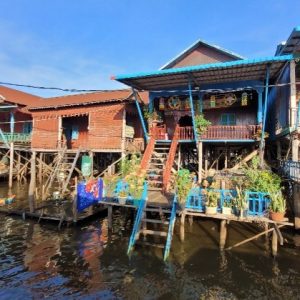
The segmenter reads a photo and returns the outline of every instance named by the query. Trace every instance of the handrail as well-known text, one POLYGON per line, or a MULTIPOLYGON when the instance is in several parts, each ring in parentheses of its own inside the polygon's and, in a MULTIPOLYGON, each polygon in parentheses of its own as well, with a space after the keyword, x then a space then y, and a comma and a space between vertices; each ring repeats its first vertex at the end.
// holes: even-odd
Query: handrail
POLYGON ((174 135, 170 148, 168 156, 163 173, 163 188, 166 192, 167 191, 169 182, 170 180, 172 168, 174 161, 178 144, 179 130, 180 127, 177 125, 175 129, 174 135))
POLYGON ((98 178, 102 176, 105 175, 106 171, 107 173, 108 171, 111 167, 115 165, 127 157, 129 154, 126 154, 123 158, 122 156, 117 160, 115 161, 111 164, 103 171, 96 177, 98 178))
POLYGON ((281 160, 280 163, 280 170, 281 174, 291 180, 293 180, 297 182, 300 182, 300 163, 299 161, 285 160, 281 160))
POLYGON ((146 169, 148 165, 152 154, 155 146, 155 137, 152 135, 151 135, 145 151, 141 161, 141 169, 144 170, 146 169))
POLYGON ((174 197, 172 209, 170 218, 169 223, 167 239, 164 254, 164 261, 166 261, 168 259, 170 251, 172 240, 174 228, 175 223, 176 219, 177 198, 177 194, 175 194, 174 197))
POLYGON ((255 139, 257 134, 258 130, 261 127, 258 125, 213 125, 208 127, 206 132, 199 137, 203 140, 208 139, 255 139))
POLYGON ((145 205, 147 201, 148 195, 148 189, 146 181, 144 184, 143 194, 142 192, 142 198, 140 201, 136 216, 132 232, 130 238, 127 253, 129 255, 133 249, 135 242, 137 238, 137 235, 141 225, 141 221, 143 216, 145 205))
POLYGON ((194 130, 192 126, 187 126, 183 127, 179 127, 179 129, 178 136, 179 140, 194 140, 194 130))
POLYGON ((22 142, 29 143, 31 140, 32 135, 29 133, 12 133, 2 132, 1 136, 0 137, 0 141, 7 142, 22 142))

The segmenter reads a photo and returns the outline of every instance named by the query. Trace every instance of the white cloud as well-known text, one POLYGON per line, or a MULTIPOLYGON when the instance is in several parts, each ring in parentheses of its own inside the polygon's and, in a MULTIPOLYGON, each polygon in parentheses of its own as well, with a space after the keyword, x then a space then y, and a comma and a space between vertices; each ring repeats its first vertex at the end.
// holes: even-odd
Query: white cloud
MULTIPOLYGON (((123 88, 124 86, 114 81, 110 80, 110 76, 124 71, 116 66, 102 61, 104 58, 92 57, 86 57, 81 53, 72 49, 63 48, 56 45, 49 45, 46 40, 42 41, 30 34, 17 30, 10 25, 0 23, 0 35, 1 39, 0 56, 0 81, 41 86, 82 89, 106 89, 123 88)), ((62 94, 60 92, 30 89, 24 89, 28 92, 43 96, 53 96, 62 94)))

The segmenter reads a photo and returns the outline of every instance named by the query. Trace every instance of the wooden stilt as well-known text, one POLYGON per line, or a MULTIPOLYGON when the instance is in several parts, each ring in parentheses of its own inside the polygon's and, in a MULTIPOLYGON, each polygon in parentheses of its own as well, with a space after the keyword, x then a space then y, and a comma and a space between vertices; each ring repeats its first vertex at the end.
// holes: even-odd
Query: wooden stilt
POLYGON ((202 166, 203 150, 203 144, 204 143, 200 142, 198 144, 198 182, 201 183, 202 179, 202 166))
POLYGON ((277 160, 281 160, 281 142, 280 141, 276 141, 276 149, 277 151, 276 152, 277 160))
POLYGON ((220 250, 224 250, 226 242, 227 234, 227 225, 226 220, 222 220, 220 226, 220 250))
POLYGON ((188 216, 189 225, 192 226, 193 224, 193 216, 191 215, 188 216))
POLYGON ((278 249, 278 239, 277 234, 275 230, 273 230, 272 237, 272 255, 275 257, 277 255, 278 249))
POLYGON ((43 165, 42 166, 43 158, 43 154, 41 151, 39 154, 39 163, 38 165, 39 167, 38 180, 40 184, 42 183, 43 165))
POLYGON ((181 214, 180 223, 180 238, 181 242, 183 242, 185 238, 185 215, 186 217, 185 213, 183 213, 181 214))
POLYGON ((14 144, 12 141, 10 144, 10 159, 9 176, 9 182, 8 186, 9 190, 11 190, 13 183, 13 170, 14 154, 14 144))
POLYGON ((295 161, 299 161, 299 141, 298 137, 297 137, 293 139, 292 144, 292 160, 295 161))
POLYGON ((208 168, 208 157, 209 151, 208 150, 208 146, 206 146, 205 149, 205 176, 209 175, 207 174, 208 168))
POLYGON ((110 204, 108 207, 108 229, 111 230, 112 230, 112 207, 110 204))
POLYGON ((224 164, 224 168, 227 169, 228 167, 228 149, 229 148, 225 147, 225 155, 224 153, 225 157, 224 164))
POLYGON ((73 204, 72 208, 73 216, 73 222, 76 223, 77 221, 78 214, 77 213, 77 195, 76 193, 73 199, 73 204))
POLYGON ((33 213, 35 209, 35 201, 34 196, 36 185, 36 151, 34 151, 32 152, 31 163, 31 176, 29 188, 29 192, 28 196, 30 213, 33 213))
POLYGON ((21 178, 20 174, 21 164, 21 156, 19 152, 17 155, 17 169, 16 167, 17 171, 17 181, 20 182, 21 178))

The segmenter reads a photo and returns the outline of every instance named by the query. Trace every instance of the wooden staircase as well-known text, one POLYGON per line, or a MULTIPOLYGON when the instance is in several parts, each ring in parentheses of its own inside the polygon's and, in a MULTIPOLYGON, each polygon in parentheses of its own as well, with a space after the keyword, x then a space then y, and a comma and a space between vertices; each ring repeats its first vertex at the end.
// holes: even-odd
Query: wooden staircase
POLYGON ((162 190, 163 186, 163 174, 168 155, 170 149, 170 145, 167 143, 159 142, 155 142, 155 145, 149 161, 149 164, 147 170, 147 177, 146 177, 148 182, 149 190, 162 190))
POLYGON ((128 254, 130 254, 136 244, 144 246, 158 247, 164 249, 164 261, 168 258, 171 246, 172 239, 176 217, 176 207, 177 205, 176 196, 175 194, 173 204, 171 210, 166 208, 151 206, 146 203, 140 207, 140 209, 137 213, 135 222, 128 249, 128 254))
POLYGON ((46 182, 44 190, 44 194, 43 196, 44 200, 51 195, 55 191, 59 192, 61 198, 63 197, 67 190, 73 172, 76 166, 76 164, 80 155, 81 150, 79 149, 75 152, 68 152, 65 148, 59 152, 59 156, 55 165, 52 173, 46 182))

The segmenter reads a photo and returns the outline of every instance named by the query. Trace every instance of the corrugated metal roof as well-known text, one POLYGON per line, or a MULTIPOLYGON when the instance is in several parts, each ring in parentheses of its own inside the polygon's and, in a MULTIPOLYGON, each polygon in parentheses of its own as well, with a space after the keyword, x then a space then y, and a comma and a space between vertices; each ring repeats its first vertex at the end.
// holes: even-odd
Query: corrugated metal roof
POLYGON ((238 54, 223 48, 217 45, 212 44, 203 40, 199 39, 191 45, 176 56, 173 58, 160 68, 160 70, 166 69, 175 62, 179 60, 196 48, 201 44, 202 44, 211 48, 213 48, 232 57, 234 59, 240 60, 246 58, 238 54))
POLYGON ((293 55, 286 55, 282 56, 276 56, 242 60, 201 65, 170 69, 139 73, 133 74, 119 75, 113 78, 132 87, 142 90, 150 90, 166 89, 182 87, 187 87, 191 75, 194 81, 199 85, 206 83, 217 83, 233 81, 250 80, 261 80, 265 79, 266 69, 269 64, 270 66, 270 78, 275 78, 286 62, 293 59, 293 55))
POLYGON ((293 53, 300 52, 300 26, 298 26, 294 28, 287 41, 282 43, 276 47, 278 48, 277 49, 275 55, 279 55, 293 53))
MULTIPOLYGON (((53 109, 67 107, 87 105, 114 102, 122 102, 130 99, 132 95, 132 89, 125 89, 123 90, 115 90, 99 92, 86 93, 69 95, 57 97, 47 98, 42 102, 37 105, 32 105, 28 107, 28 110, 53 109)), ((148 93, 144 92, 143 93, 139 93, 140 97, 144 102, 148 102, 148 93)))
POLYGON ((17 90, 3 86, 0 86, 0 98, 5 101, 11 103, 20 105, 24 106, 31 105, 37 105, 43 102, 43 98, 27 93, 17 90))

